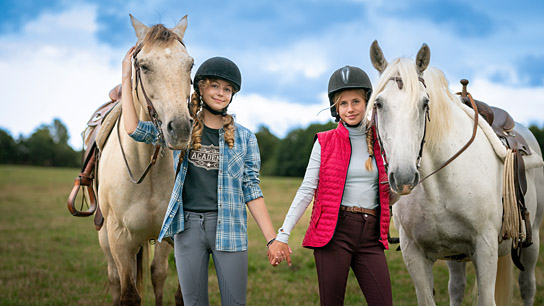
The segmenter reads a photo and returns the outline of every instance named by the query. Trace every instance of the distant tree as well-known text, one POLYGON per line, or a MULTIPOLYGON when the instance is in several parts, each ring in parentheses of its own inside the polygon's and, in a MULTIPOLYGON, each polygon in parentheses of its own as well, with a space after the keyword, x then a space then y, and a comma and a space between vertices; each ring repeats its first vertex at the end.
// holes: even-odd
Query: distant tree
POLYGON ((535 136, 539 144, 542 153, 543 151, 544 153, 544 126, 540 127, 539 127, 534 124, 532 124, 528 127, 535 136))
POLYGON ((11 164, 15 163, 18 155, 17 145, 15 141, 7 130, 0 128, 0 164, 11 164))
POLYGON ((42 124, 27 138, 20 136, 16 143, 7 133, 0 130, 0 146, 1 150, 0 154, 0 163, 6 163, 21 164, 43 166, 70 167, 78 167, 80 164, 80 158, 79 153, 74 151, 68 144, 69 135, 66 128, 62 122, 58 119, 54 119, 51 125, 42 124), (15 144, 15 150, 9 148, 15 144), (7 154, 5 158, 6 162, 4 162, 4 153, 7 154))
POLYGON ((53 141, 57 144, 67 144, 69 138, 67 129, 63 123, 57 118, 55 118, 52 125, 50 127, 51 137, 52 135, 53 141))
POLYGON ((258 129, 257 133, 255 133, 258 141, 259 148, 261 159, 261 174, 266 175, 275 175, 276 169, 276 161, 277 151, 280 141, 280 139, 270 132, 267 126, 261 125, 258 129))
POLYGON ((280 141, 277 154, 277 168, 276 175, 282 176, 303 177, 305 172, 313 145, 316 133, 327 130, 333 129, 338 125, 332 121, 324 124, 315 123, 304 129, 300 128, 291 131, 285 138, 280 141))

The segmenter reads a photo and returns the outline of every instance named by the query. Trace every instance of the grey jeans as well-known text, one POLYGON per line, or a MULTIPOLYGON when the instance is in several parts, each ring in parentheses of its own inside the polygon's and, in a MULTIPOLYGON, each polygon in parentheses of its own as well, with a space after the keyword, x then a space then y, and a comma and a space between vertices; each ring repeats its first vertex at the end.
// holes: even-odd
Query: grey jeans
POLYGON ((174 235, 175 260, 184 303, 188 306, 197 305, 209 305, 208 294, 208 270, 210 254, 213 256, 213 260, 217 273, 222 305, 246 305, 247 282, 248 276, 248 256, 247 251, 235 252, 229 252, 217 251, 215 248, 217 220, 217 212, 198 213, 185 211, 185 231, 174 235))

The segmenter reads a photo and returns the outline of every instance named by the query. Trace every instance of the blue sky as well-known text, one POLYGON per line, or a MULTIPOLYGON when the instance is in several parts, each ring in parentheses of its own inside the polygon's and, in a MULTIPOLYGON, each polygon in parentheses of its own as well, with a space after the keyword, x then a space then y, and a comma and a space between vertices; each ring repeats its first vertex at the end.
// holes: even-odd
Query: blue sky
POLYGON ((238 1, 157 0, 140 3, 135 1, 31 0, 2 0, 0 4, 0 70, 1 98, 0 127, 7 129, 16 138, 21 134, 27 136, 41 124, 50 124, 55 117, 61 119, 69 129, 71 146, 81 148, 80 134, 93 111, 108 99, 108 91, 120 81, 121 58, 136 39, 130 23, 129 13, 147 25, 162 23, 171 28, 183 15, 188 15, 188 27, 184 39, 190 54, 194 57, 196 66, 211 56, 225 56, 237 63, 242 71, 243 80, 242 89, 229 109, 241 124, 255 131, 263 123, 281 138, 292 128, 307 126, 310 122, 325 122, 330 119, 328 111, 319 112, 328 106, 326 93, 328 78, 333 71, 345 65, 356 65, 367 71, 374 83, 379 76, 370 63, 369 46, 377 38, 388 60, 401 56, 414 57, 423 41, 431 48, 431 64, 444 70, 454 91, 460 90, 459 80, 464 77, 470 80, 469 90, 476 98, 508 110, 519 123, 544 125, 544 1, 452 1, 410 0, 398 1, 366 0, 238 1))

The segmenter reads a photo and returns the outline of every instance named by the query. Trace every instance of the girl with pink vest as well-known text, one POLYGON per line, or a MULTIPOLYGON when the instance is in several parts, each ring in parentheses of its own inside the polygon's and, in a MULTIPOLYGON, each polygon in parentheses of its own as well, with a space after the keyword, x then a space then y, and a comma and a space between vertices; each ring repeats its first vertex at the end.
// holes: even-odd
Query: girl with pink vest
POLYGON ((358 67, 346 66, 335 71, 329 81, 328 91, 331 114, 339 123, 336 129, 317 134, 304 179, 291 205, 276 239, 269 247, 269 259, 271 264, 276 266, 284 259, 291 265, 290 249, 287 245, 290 233, 313 199, 313 207, 310 224, 303 241, 303 246, 314 249, 321 305, 343 305, 346 286, 350 267, 354 272, 368 305, 393 305, 389 272, 384 252, 388 247, 387 236, 390 218, 389 205, 389 187, 383 159, 374 131, 366 129, 362 124, 367 102, 372 92, 372 85, 366 73, 358 67))

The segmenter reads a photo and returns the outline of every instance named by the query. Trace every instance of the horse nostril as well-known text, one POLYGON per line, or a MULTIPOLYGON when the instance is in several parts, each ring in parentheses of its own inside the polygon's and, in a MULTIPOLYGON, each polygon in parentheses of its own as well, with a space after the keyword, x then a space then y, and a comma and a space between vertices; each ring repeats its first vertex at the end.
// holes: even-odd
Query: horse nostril
POLYGON ((395 186, 396 188, 395 184, 395 180, 394 176, 395 176, 394 172, 391 172, 389 175, 389 185, 391 186, 395 186))
POLYGON ((193 126, 194 122, 195 121, 191 118, 189 121, 191 128, 193 126))
POLYGON ((417 171, 414 176, 414 179, 412 183, 412 187, 414 187, 418 185, 419 181, 419 174, 417 171))
POLYGON ((174 130, 173 121, 170 121, 167 125, 167 129, 168 133, 173 133, 174 130))

